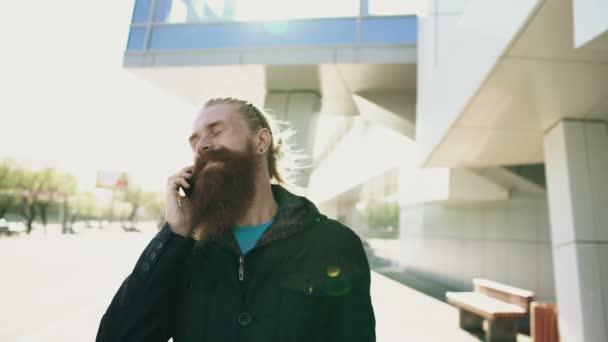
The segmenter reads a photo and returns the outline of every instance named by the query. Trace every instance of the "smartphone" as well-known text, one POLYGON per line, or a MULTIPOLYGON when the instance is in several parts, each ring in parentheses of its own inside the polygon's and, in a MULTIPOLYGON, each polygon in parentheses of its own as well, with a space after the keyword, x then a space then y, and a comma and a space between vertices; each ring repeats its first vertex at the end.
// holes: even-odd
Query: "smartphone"
POLYGON ((185 181, 187 181, 190 186, 191 187, 185 188, 182 186, 180 186, 185 195, 185 196, 189 198, 191 195, 194 187, 193 184, 192 179, 188 179, 185 181))

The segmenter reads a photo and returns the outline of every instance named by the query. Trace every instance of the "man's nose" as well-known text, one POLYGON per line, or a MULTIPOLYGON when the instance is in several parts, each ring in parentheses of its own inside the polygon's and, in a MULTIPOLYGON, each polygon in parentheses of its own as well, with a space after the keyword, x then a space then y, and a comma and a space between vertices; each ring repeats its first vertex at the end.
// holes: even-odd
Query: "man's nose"
POLYGON ((197 146, 196 150, 198 153, 202 153, 208 151, 210 148, 211 150, 211 144, 206 140, 201 139, 198 143, 197 146))

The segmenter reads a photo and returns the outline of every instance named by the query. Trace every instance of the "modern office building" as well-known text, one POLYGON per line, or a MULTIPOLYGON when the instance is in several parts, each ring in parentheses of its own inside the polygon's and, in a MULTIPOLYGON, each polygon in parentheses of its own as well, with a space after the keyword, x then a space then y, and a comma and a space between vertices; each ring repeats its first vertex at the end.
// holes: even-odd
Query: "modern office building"
POLYGON ((399 262, 413 271, 455 287, 470 288, 473 277, 482 277, 537 292, 537 299, 558 302, 560 335, 563 341, 608 341, 608 189, 608 0, 429 0, 409 1, 371 0, 293 1, 261 0, 136 0, 123 66, 192 103, 200 104, 209 97, 228 96, 245 98, 271 110, 277 116, 292 123, 298 131, 296 146, 309 154, 312 167, 302 174, 300 185, 307 186, 309 196, 329 214, 346 222, 363 235, 378 234, 377 223, 385 234, 398 237, 400 245, 399 262))

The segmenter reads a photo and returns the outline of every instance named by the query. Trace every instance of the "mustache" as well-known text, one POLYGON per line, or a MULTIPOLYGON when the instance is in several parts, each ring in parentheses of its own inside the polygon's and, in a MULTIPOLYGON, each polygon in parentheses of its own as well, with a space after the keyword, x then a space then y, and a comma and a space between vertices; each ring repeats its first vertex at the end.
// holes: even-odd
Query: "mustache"
POLYGON ((217 148, 208 150, 204 152, 199 154, 195 161, 195 165, 194 168, 195 174, 199 171, 203 169, 208 163, 213 162, 228 162, 232 160, 238 159, 246 154, 242 152, 232 151, 227 148, 223 147, 219 147, 217 148))

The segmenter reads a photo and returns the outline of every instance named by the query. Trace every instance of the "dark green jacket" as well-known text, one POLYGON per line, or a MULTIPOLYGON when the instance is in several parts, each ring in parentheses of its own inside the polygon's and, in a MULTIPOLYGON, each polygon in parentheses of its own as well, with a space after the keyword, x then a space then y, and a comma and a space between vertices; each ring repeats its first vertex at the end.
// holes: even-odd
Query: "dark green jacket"
POLYGON ((110 342, 167 341, 171 336, 174 342, 375 342, 375 318, 370 297, 370 269, 360 238, 349 228, 319 213, 316 207, 304 197, 297 196, 274 184, 271 189, 280 207, 275 220, 258 241, 255 247, 243 256, 231 232, 212 242, 201 243, 174 234, 166 224, 145 249, 132 272, 122 284, 103 317, 97 335, 96 342, 110 342))

